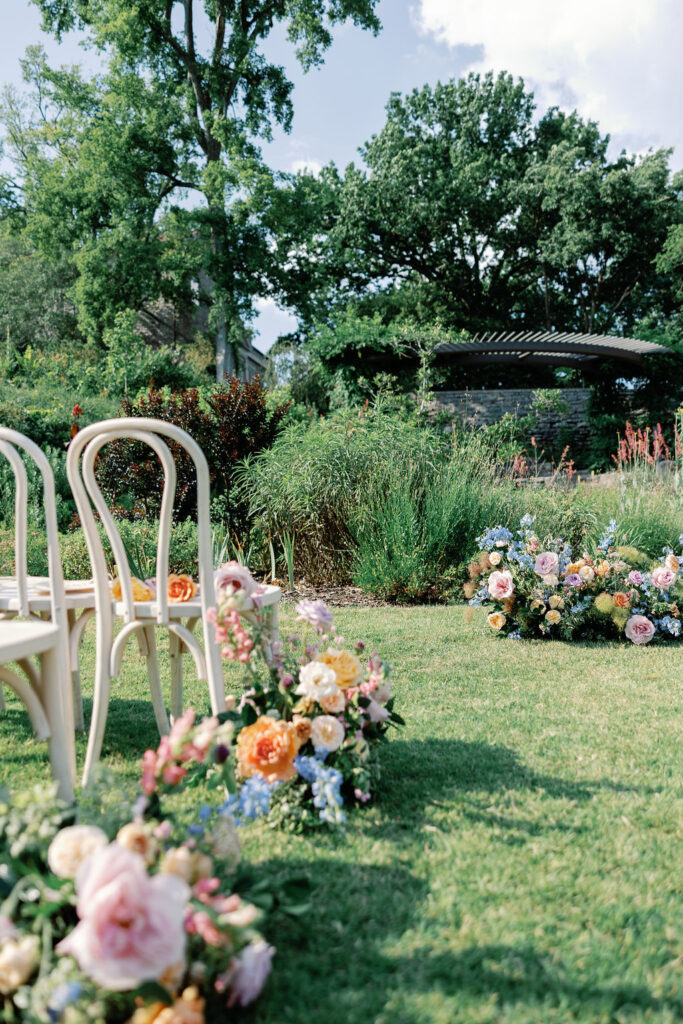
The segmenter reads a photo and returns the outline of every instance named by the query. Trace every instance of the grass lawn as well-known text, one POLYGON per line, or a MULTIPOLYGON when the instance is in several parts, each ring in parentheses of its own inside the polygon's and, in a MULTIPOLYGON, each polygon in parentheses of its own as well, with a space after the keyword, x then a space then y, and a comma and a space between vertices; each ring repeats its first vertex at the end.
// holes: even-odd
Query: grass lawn
MULTIPOLYGON (((683 754, 683 653, 680 649, 501 641, 483 632, 483 614, 465 626, 461 608, 340 609, 335 623, 348 640, 367 639, 394 664, 398 709, 408 727, 384 749, 382 789, 375 804, 351 814, 345 833, 294 837, 257 825, 242 833, 245 856, 276 883, 306 875, 311 883, 311 912, 300 918, 271 915, 265 933, 279 949, 263 999, 238 1019, 261 1024, 448 1024, 568 1022, 674 1022, 683 1018, 683 796, 681 785, 683 754)), ((104 750, 107 763, 133 777, 144 748, 157 742, 142 666, 133 641, 112 699, 104 750)), ((0 722, 0 780, 15 787, 49 777, 43 746, 34 742, 21 706, 8 695, 8 711, 0 722)), ((188 679, 188 701, 201 710, 207 706, 205 686, 188 679)), ((89 633, 83 651, 83 676, 87 681, 94 651, 89 633)))

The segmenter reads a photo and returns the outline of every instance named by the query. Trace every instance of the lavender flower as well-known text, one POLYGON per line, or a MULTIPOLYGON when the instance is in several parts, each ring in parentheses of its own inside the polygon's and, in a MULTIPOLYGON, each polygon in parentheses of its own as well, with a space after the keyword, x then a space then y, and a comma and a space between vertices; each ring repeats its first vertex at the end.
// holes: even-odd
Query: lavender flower
POLYGON ((305 621, 312 625, 319 633, 329 633, 333 625, 333 616, 323 600, 320 599, 313 601, 305 599, 296 604, 297 620, 305 621))

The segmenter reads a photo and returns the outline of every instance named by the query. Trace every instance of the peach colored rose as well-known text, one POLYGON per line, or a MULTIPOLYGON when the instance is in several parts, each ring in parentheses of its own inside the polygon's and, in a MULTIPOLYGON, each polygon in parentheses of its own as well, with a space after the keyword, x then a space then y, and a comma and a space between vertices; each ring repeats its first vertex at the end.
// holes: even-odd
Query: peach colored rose
POLYGON ((175 1000, 172 1006, 168 1006, 160 1002, 153 1003, 137 1009, 129 1020, 127 1024, 204 1024, 205 1020, 204 1013, 205 1000, 200 997, 199 990, 193 986, 184 990, 181 997, 175 1000))
POLYGON ((493 629, 498 630, 502 629, 506 622, 506 616, 499 612, 495 612, 490 614, 487 619, 488 623, 493 629))
POLYGON ((40 941, 37 936, 27 935, 5 940, 0 947, 0 994, 9 996, 28 980, 38 964, 40 957, 40 941))
POLYGON ((187 886, 179 878, 163 873, 150 877, 140 856, 115 843, 94 853, 81 865, 76 880, 78 925, 57 947, 58 952, 74 956, 83 972, 98 984, 115 991, 131 990, 144 981, 158 978, 167 968, 185 957, 185 912, 190 894, 187 886))
POLYGON ((336 718, 330 715, 324 715, 315 718, 312 722, 311 733, 311 740, 315 749, 319 750, 323 749, 332 752, 338 749, 344 741, 345 735, 345 729, 341 722, 336 718))
POLYGON ((565 571, 565 575, 574 575, 579 574, 580 570, 585 564, 584 560, 582 559, 575 562, 569 563, 565 571))
POLYGON ((621 608, 626 608, 630 607, 631 603, 629 594, 622 592, 615 592, 612 596, 614 606, 621 608))
MULTIPOLYGON (((156 595, 152 589, 145 583, 138 578, 133 576, 131 580, 133 599, 136 602, 141 602, 154 600, 156 595)), ((111 586, 111 594, 113 599, 117 601, 122 601, 122 589, 121 580, 117 577, 113 582, 111 586)))
POLYGON ((293 763, 301 744, 296 728, 292 723, 273 719, 268 716, 263 716, 254 723, 242 729, 238 736, 236 747, 238 772, 241 777, 246 778, 260 774, 270 782, 291 780, 297 774, 293 763))
POLYGON ((51 871, 59 878, 74 878, 83 862, 95 851, 107 846, 109 841, 104 831, 96 826, 82 825, 76 825, 61 829, 52 840, 48 849, 47 860, 51 871))
POLYGON ((543 577, 557 574, 559 566, 559 560, 557 554, 553 552, 546 551, 539 554, 536 559, 534 567, 535 571, 539 576, 543 577))
POLYGON ((491 566, 496 567, 502 562, 503 555, 499 552, 495 551, 489 554, 489 562, 491 566))
POLYGON ((668 590, 675 584, 677 577, 677 573, 665 565, 655 567, 652 573, 652 580, 655 586, 664 591, 668 590))
POLYGON ((343 689, 348 689, 356 684, 360 679, 363 673, 362 666, 358 658, 350 652, 333 648, 329 648, 318 656, 318 661, 329 666, 334 671, 336 684, 343 689))
POLYGON ((195 596, 197 592, 197 586, 190 576, 183 574, 178 575, 169 573, 167 590, 169 603, 183 603, 192 600, 195 596))
POLYGON ((604 577, 609 573, 610 569, 610 564, 606 559, 596 565, 595 570, 596 575, 600 577, 604 577))
POLYGON ((293 717, 292 723, 295 729, 301 745, 305 744, 310 737, 311 731, 311 719, 307 717, 296 714, 293 717))
POLYGON ((635 615, 630 617, 626 623, 624 632, 627 638, 636 644, 648 644, 654 635, 655 629, 654 625, 648 618, 639 615, 635 615))
POLYGON ((488 585, 489 594, 495 599, 502 600, 511 596, 514 590, 514 582, 511 574, 509 570, 495 571, 489 576, 488 585))
POLYGON ((674 572, 677 573, 681 567, 678 559, 673 553, 669 553, 666 557, 665 561, 665 565, 674 572))
POLYGON ((346 704, 346 698, 344 692, 337 687, 336 692, 320 698, 319 703, 324 710, 330 714, 338 714, 344 711, 346 704))
POLYGON ((132 822, 125 825, 119 830, 116 840, 120 845, 142 856, 147 865, 153 864, 158 848, 156 841, 142 824, 132 822))

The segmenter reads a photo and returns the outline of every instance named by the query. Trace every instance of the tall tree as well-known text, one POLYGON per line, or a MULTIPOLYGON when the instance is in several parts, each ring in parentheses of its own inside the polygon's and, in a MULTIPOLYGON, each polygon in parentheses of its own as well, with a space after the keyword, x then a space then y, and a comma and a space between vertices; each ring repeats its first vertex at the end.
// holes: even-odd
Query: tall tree
MULTIPOLYGON (((262 45, 276 24, 283 24, 304 69, 321 63, 335 24, 348 20, 375 33, 380 27, 375 11, 378 0, 32 0, 43 14, 43 28, 58 37, 77 27, 107 60, 107 71, 92 87, 89 112, 84 110, 78 152, 72 159, 82 194, 92 201, 84 222, 91 221, 87 234, 79 223, 74 244, 82 247, 82 290, 93 282, 107 290, 106 269, 114 267, 136 300, 135 279, 140 262, 154 265, 157 282, 167 273, 153 251, 150 227, 177 194, 196 193, 199 203, 189 224, 184 220, 188 238, 206 242, 205 271, 211 281, 217 344, 217 371, 220 377, 227 362, 231 333, 239 335, 251 313, 251 299, 263 286, 263 267, 269 250, 264 229, 258 224, 258 212, 273 181, 264 169, 257 141, 270 138, 275 123, 289 130, 293 116, 292 87, 283 67, 268 61, 262 45), (147 231, 136 249, 140 218, 147 231)), ((70 173, 61 165, 56 172, 62 188, 70 173)), ((52 87, 59 86, 51 72, 52 87)))

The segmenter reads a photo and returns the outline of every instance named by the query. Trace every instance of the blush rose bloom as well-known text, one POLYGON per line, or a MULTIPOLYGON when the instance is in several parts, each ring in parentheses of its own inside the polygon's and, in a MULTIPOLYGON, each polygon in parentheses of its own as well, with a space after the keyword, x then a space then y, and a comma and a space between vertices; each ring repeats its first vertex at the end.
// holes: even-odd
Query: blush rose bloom
POLYGON ((301 743, 297 730, 293 723, 262 716, 257 721, 241 730, 237 739, 236 750, 239 775, 244 778, 260 775, 270 782, 287 781, 297 776, 294 760, 299 750, 301 743))
POLYGON ((655 629, 654 624, 645 616, 635 615, 630 617, 626 623, 624 632, 627 638, 635 644, 648 644, 654 635, 655 629))
POLYGON ((316 750, 326 750, 331 753, 339 749, 345 738, 345 729, 341 722, 336 718, 330 715, 323 715, 313 719, 311 725, 311 740, 316 750))
POLYGON ((305 621, 312 625, 319 633, 328 633, 332 630, 333 624, 333 616, 325 602, 319 599, 313 601, 305 599, 297 603, 296 608, 297 615, 296 617, 298 621, 305 621))
POLYGON ((488 593, 495 599, 502 600, 511 596, 514 590, 514 583, 511 572, 507 569, 502 571, 495 571, 489 576, 488 585, 488 593))
POLYGON ((149 877, 141 856, 115 843, 94 853, 81 865, 76 878, 78 925, 57 947, 59 953, 74 956, 83 972, 98 984, 115 991, 130 990, 145 981, 159 978, 167 968, 185 958, 185 913, 190 894, 187 885, 174 875, 162 873, 149 877))
POLYGON ((628 582, 635 586, 640 586, 643 582, 643 575, 640 571, 636 570, 632 570, 629 574, 627 578, 628 582))
POLYGON ((245 1006, 257 999, 261 992, 271 969, 271 960, 275 950, 260 939, 246 946, 238 955, 231 960, 228 968, 216 981, 216 989, 220 991, 231 990, 227 1004, 230 1008, 236 1005, 245 1006))
POLYGON ((0 994, 7 996, 11 994, 27 981, 37 966, 40 958, 40 941, 37 936, 28 935, 15 938, 8 938, 0 944, 0 994))
POLYGON ((236 591, 241 590, 247 598, 261 594, 264 588, 257 583, 247 568, 236 561, 230 561, 223 564, 214 574, 214 583, 217 601, 220 597, 221 593, 231 585, 236 591))
POLYGON ((109 840, 104 831, 96 826, 76 825, 61 829, 52 840, 48 849, 47 856, 48 865, 53 873, 60 878, 74 878, 85 859, 98 850, 104 848, 109 844, 109 840))
POLYGON ((652 580, 655 586, 659 589, 665 591, 669 590, 676 580, 678 574, 664 564, 655 568, 652 573, 652 580))
POLYGON ((559 567, 559 559, 556 553, 547 551, 539 554, 536 559, 534 567, 536 573, 541 577, 553 575, 557 575, 559 567))
POLYGON ((328 665, 334 671, 336 684, 344 690, 352 687, 361 679, 363 672, 361 661, 349 651, 332 648, 328 648, 328 650, 318 655, 318 662, 328 665))

